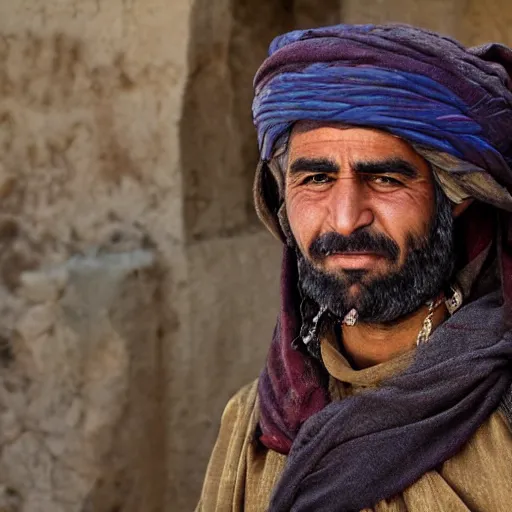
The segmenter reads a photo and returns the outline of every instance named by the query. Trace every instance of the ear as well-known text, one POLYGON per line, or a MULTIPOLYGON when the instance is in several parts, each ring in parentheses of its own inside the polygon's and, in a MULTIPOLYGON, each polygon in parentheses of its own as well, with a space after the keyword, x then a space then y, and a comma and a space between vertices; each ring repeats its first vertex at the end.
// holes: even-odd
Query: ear
POLYGON ((454 218, 458 217, 471 205, 474 200, 473 198, 468 198, 458 204, 453 204, 452 207, 452 214, 454 218))

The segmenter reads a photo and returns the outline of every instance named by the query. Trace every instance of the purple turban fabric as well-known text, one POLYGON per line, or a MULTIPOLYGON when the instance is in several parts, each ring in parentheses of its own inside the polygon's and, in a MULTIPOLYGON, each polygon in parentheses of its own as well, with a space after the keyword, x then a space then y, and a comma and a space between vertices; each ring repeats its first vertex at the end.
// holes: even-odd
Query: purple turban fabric
POLYGON ((262 159, 270 159, 275 141, 297 120, 338 121, 346 124, 382 128, 407 140, 446 152, 490 172, 500 183, 511 185, 512 142, 509 134, 512 126, 512 81, 507 71, 512 69, 512 51, 507 47, 494 44, 467 50, 454 40, 423 30, 407 26, 340 25, 326 28, 291 32, 275 39, 270 48, 270 54, 255 76, 255 97, 253 105, 253 118, 257 129, 262 159))
MULTIPOLYGON (((266 366, 259 380, 261 442, 270 449, 290 454, 282 479, 277 486, 270 510, 359 510, 404 489, 425 472, 436 467, 460 449, 483 421, 497 408, 510 385, 512 298, 512 214, 477 202, 457 220, 455 236, 460 255, 458 269, 471 273, 468 310, 461 318, 492 321, 492 334, 486 337, 480 326, 468 327, 468 344, 457 334, 458 351, 450 356, 467 370, 453 372, 453 366, 443 364, 446 348, 459 328, 457 321, 435 331, 435 343, 419 353, 411 369, 376 393, 367 393, 331 404, 327 389, 328 376, 321 363, 306 353, 292 349, 301 332, 300 296, 297 285, 296 256, 285 246, 281 282, 281 308, 266 366), (472 303, 484 295, 485 272, 493 261, 498 261, 501 285, 497 298, 472 303), (410 408, 417 392, 425 398, 423 413, 410 408), (374 464, 369 485, 367 468, 359 463, 380 458, 387 464, 374 464), (394 404, 402 413, 390 422, 385 408, 394 404), (421 371, 426 393, 416 386, 416 370, 421 371), (443 397, 433 390, 438 382, 444 382, 443 397), (429 416, 429 411, 437 411, 441 416, 429 416)), ((273 40, 268 57, 256 75, 253 112, 262 158, 255 184, 255 197, 259 214, 272 231, 280 236, 278 214, 282 201, 266 165, 274 153, 276 141, 288 135, 293 124, 300 120, 326 121, 382 129, 417 145, 435 150, 472 164, 467 168, 486 173, 508 191, 512 191, 512 49, 495 43, 468 50, 453 40, 428 31, 406 26, 341 25, 319 29, 291 32, 273 40)), ((465 169, 455 169, 453 175, 462 174, 465 169)))

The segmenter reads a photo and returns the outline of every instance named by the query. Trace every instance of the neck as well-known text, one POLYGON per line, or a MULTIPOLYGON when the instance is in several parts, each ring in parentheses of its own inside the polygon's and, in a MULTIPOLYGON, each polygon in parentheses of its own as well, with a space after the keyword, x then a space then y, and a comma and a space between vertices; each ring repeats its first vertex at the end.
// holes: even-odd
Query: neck
MULTIPOLYGON (((357 323, 353 326, 342 325, 342 337, 344 349, 357 368, 366 368, 389 360, 415 347, 418 334, 428 313, 428 306, 423 306, 409 316, 403 318, 391 325, 357 323)), ((433 329, 445 320, 448 315, 444 302, 434 311, 432 321, 433 329)))

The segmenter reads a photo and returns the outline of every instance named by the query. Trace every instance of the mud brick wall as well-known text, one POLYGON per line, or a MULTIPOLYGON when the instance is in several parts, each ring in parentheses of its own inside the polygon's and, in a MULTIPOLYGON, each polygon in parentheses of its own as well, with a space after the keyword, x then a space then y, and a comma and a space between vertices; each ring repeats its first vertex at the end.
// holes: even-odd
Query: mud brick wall
POLYGON ((277 311, 280 247, 260 226, 252 209, 251 184, 257 157, 256 140, 251 121, 252 78, 272 38, 286 30, 336 23, 402 21, 440 30, 472 45, 494 39, 511 44, 512 8, 508 0, 327 0, 219 0, 0 0, 0 511, 5 512, 150 512, 191 510, 195 504, 224 405, 231 394, 257 376, 265 357, 277 311))

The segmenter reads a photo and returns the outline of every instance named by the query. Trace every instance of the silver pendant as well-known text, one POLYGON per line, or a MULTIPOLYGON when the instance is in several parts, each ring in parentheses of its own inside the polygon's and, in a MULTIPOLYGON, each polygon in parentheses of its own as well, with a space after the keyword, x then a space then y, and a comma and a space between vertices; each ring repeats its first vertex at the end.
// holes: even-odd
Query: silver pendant
POLYGON ((425 318, 422 327, 419 332, 417 337, 416 344, 419 345, 426 342, 429 338, 432 330, 432 321, 430 315, 425 318))
POLYGON ((342 323, 348 326, 354 326, 356 323, 358 319, 358 314, 357 310, 353 307, 347 314, 344 318, 342 323))
POLYGON ((449 298, 445 302, 446 307, 450 315, 452 315, 461 307, 463 300, 462 292, 458 286, 452 286, 453 295, 449 298))

